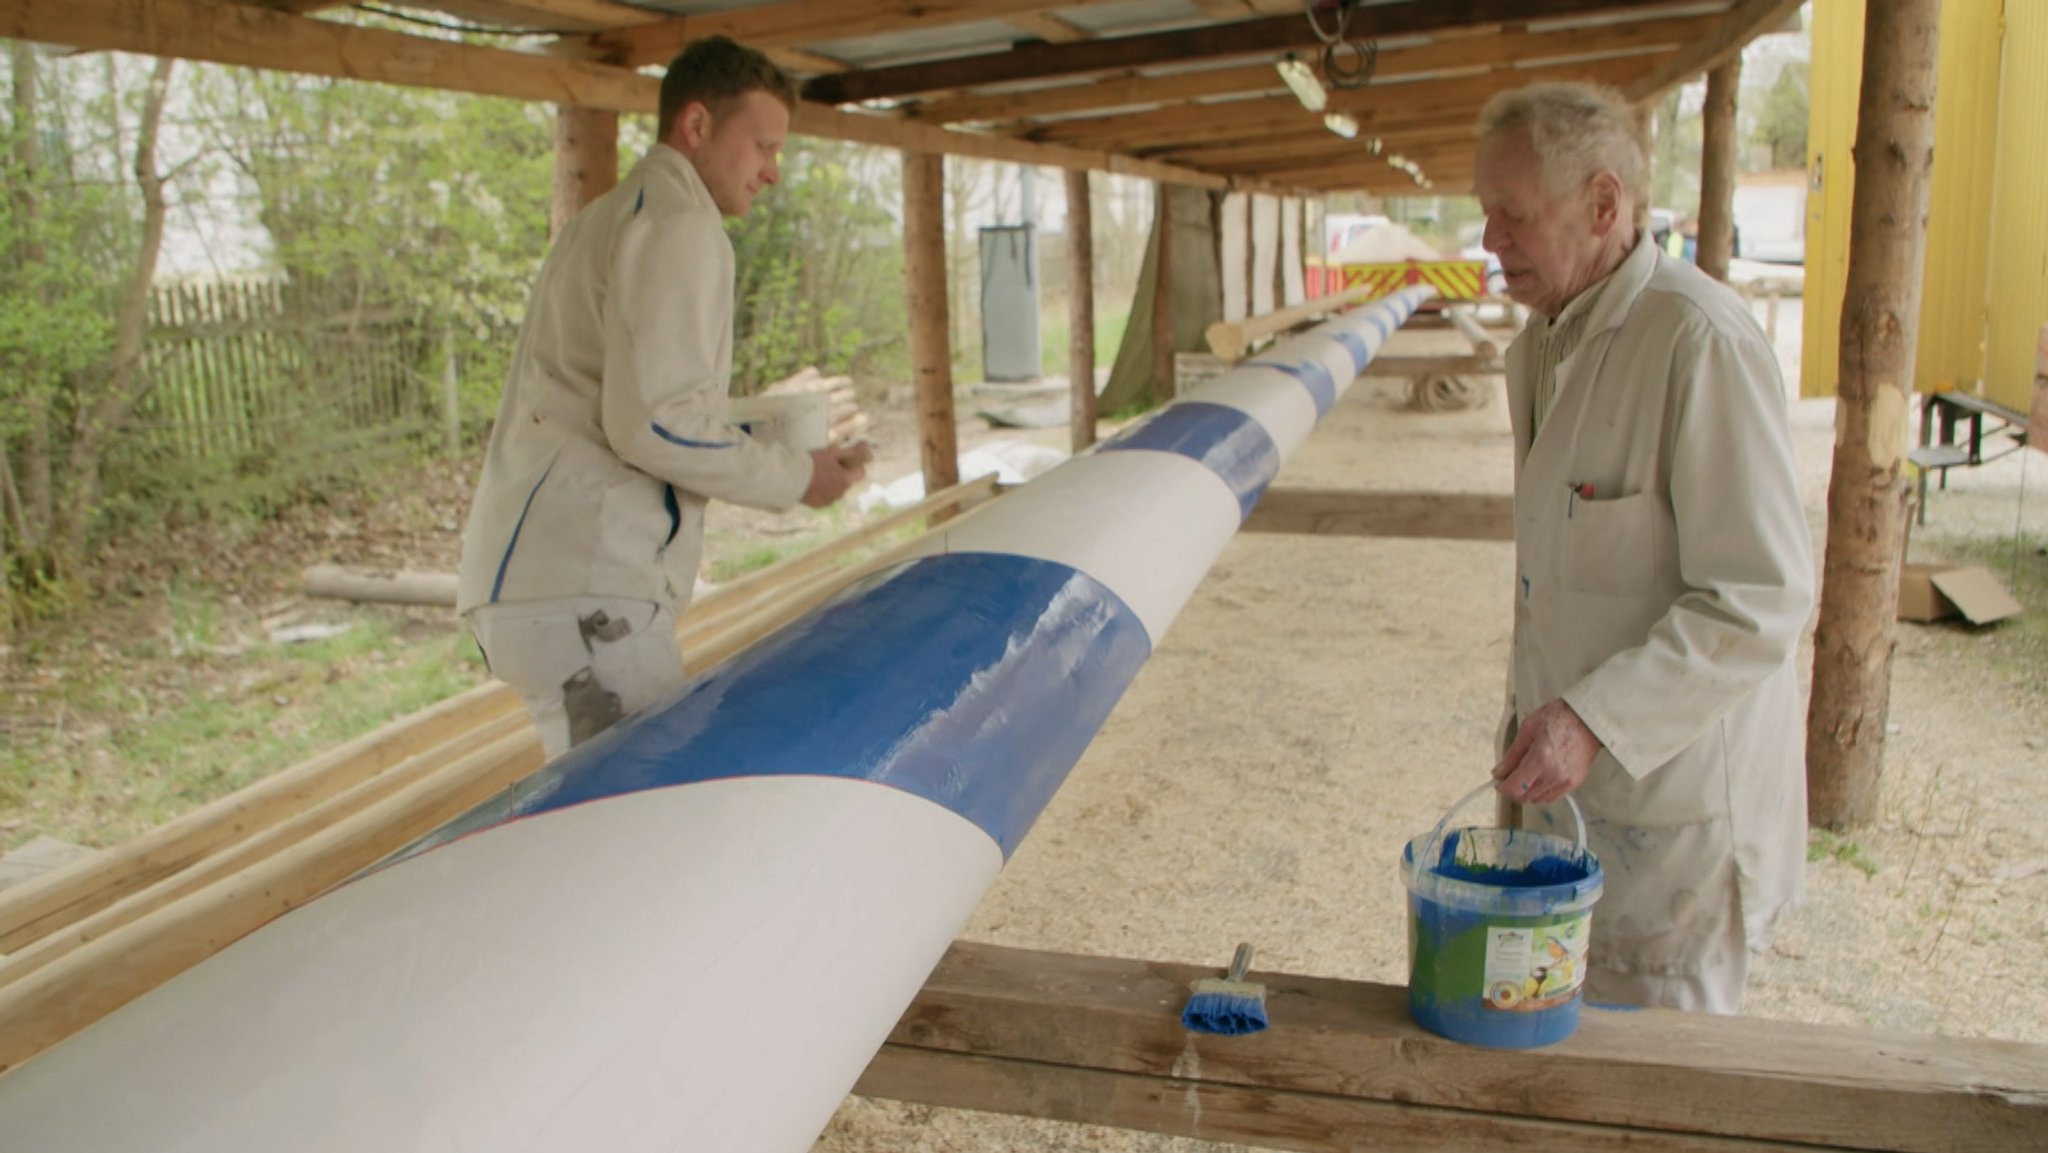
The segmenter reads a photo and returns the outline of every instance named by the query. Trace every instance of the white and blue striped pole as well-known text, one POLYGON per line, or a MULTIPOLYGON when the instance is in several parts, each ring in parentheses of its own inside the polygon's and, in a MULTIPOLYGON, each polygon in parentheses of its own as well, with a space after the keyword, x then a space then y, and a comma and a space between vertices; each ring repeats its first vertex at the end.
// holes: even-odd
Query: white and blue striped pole
POLYGON ((416 1150, 795 1153, 808 1149, 1281 464, 1431 289, 1412 288, 1281 343, 1114 438, 929 539, 931 552, 875 577, 406 851, 271 923, 0 1079, 0 1147, 34 1153, 387 1153, 416 1150))

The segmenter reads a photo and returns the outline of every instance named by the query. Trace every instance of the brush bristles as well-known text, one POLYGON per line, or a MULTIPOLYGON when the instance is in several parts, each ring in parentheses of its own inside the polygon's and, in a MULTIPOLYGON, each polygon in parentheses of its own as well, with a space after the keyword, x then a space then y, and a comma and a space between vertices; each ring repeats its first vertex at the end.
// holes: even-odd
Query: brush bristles
POLYGON ((1195 1032, 1232 1036, 1259 1032, 1269 1027, 1264 1003, 1265 987, 1258 983, 1212 979, 1199 979, 1181 1017, 1185 1028, 1195 1032))

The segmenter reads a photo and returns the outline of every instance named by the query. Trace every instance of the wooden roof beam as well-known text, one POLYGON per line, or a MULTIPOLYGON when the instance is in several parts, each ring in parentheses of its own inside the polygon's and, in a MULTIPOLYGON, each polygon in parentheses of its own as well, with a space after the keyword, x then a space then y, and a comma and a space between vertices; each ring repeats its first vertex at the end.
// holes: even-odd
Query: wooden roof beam
MULTIPOLYGON (((1304 15, 1294 14, 1167 32, 1058 44, 1023 45, 1005 53, 993 53, 813 78, 805 87, 805 98, 826 103, 850 103, 993 83, 1056 77, 1308 47, 1320 44, 1304 15)), ((1353 9, 1348 34, 1359 38, 1430 33, 1468 25, 1541 17, 1553 18, 1640 8, 1651 0, 1410 0, 1353 9)), ((976 0, 976 7, 994 6, 976 0)))
POLYGON ((1671 89, 1739 55, 1745 46, 1758 36, 1781 28, 1788 19, 1794 19, 1803 0, 1743 0, 1719 20, 1717 30, 1680 50, 1664 67, 1624 88, 1624 95, 1632 102, 1640 104, 1656 99, 1671 89))
MULTIPOLYGON (((1253 65, 1163 76, 1132 75, 1056 88, 930 101, 906 108, 906 114, 934 123, 1008 121, 1151 103, 1183 102, 1199 98, 1280 89, 1283 84, 1270 61, 1253 65)), ((1710 34, 1721 24, 1721 16, 1696 16, 1682 19, 1647 19, 1614 25, 1508 33, 1480 39, 1451 38, 1428 44, 1382 50, 1374 75, 1377 80, 1395 79, 1444 70, 1499 66, 1521 61, 1628 51, 1674 50, 1710 34)))
MULTIPOLYGON (((1238 139, 1288 131, 1321 121, 1290 96, 1206 104, 1190 104, 1149 113, 1061 122, 1030 133, 1028 139, 1078 147, 1129 150, 1169 151, 1178 146, 1238 139)), ((1397 125, 1405 115, 1440 117, 1463 109, 1475 114, 1491 95, 1533 83, 1556 80, 1581 80, 1617 84, 1635 81, 1659 65, 1663 56, 1644 55, 1530 69, 1502 69, 1469 76, 1381 85, 1332 94, 1329 110, 1348 112, 1358 119, 1363 132, 1397 125)))
POLYGON ((667 63, 690 40, 721 34, 757 48, 792 48, 826 41, 974 21, 1027 17, 1059 7, 1075 7, 1104 0, 1074 0, 1065 4, 1050 4, 1045 0, 788 0, 756 7, 684 16, 592 36, 591 43, 602 57, 632 67, 667 63))

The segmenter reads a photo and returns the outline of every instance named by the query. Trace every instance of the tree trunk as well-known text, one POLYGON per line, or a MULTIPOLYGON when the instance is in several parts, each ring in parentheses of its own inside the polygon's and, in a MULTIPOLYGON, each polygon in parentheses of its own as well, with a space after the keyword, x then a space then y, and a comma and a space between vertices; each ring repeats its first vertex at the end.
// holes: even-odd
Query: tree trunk
POLYGON ((584 207, 618 183, 618 112, 566 106, 557 106, 554 136, 554 177, 550 219, 550 237, 558 236, 565 225, 584 207))
POLYGON ((73 566, 84 556, 87 531, 99 502, 102 454, 150 385, 138 370, 147 326, 149 298, 163 235, 166 211, 162 177, 155 162, 157 139, 174 63, 172 58, 157 58, 147 85, 136 144, 134 173, 144 206, 143 231, 117 314, 114 349, 106 363, 84 373, 75 428, 66 464, 58 540, 64 565, 73 566))
POLYGON ((951 361, 944 207, 945 158, 942 154, 904 150, 904 223, 912 359, 920 429, 921 457, 926 493, 934 493, 959 483, 959 469, 951 361))
POLYGON ((1878 816, 1894 628, 1908 501, 1903 470, 1931 179, 1940 0, 1893 0, 1867 8, 1847 281, 1842 317, 1837 431, 1828 501, 1828 532, 1807 739, 1807 774, 1813 823, 1837 830, 1870 822, 1878 816))
POLYGON ((1733 250, 1733 203, 1737 170, 1736 109, 1742 62, 1739 54, 1708 73, 1703 122, 1700 199, 1695 262, 1702 271, 1725 283, 1733 250))
MULTIPOLYGON (((17 271, 40 267, 44 258, 36 227, 39 212, 38 189, 42 183, 37 62, 32 45, 17 40, 10 49, 16 180, 12 193, 15 234, 10 240, 17 271)), ((25 433, 14 497, 13 528, 17 553, 38 565, 48 537, 53 505, 49 396, 39 390, 29 395, 23 418, 25 433)), ((41 364, 32 362, 21 365, 23 382, 39 381, 47 374, 41 364)))
POLYGON ((1067 204, 1070 353, 1069 357, 1071 450, 1078 453, 1096 443, 1097 397, 1094 385, 1095 371, 1092 211, 1090 200, 1090 175, 1087 169, 1072 169, 1065 172, 1067 204))

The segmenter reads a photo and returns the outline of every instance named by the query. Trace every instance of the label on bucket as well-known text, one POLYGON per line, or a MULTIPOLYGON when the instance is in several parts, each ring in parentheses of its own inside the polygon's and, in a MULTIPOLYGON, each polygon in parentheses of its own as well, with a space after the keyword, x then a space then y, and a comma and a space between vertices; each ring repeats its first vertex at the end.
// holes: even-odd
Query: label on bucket
POLYGON ((1536 1012, 1569 1002, 1584 981, 1590 912, 1569 916, 1550 924, 1534 926, 1490 926, 1487 930, 1484 966, 1484 1002, 1488 1008, 1513 1012, 1536 1012))

